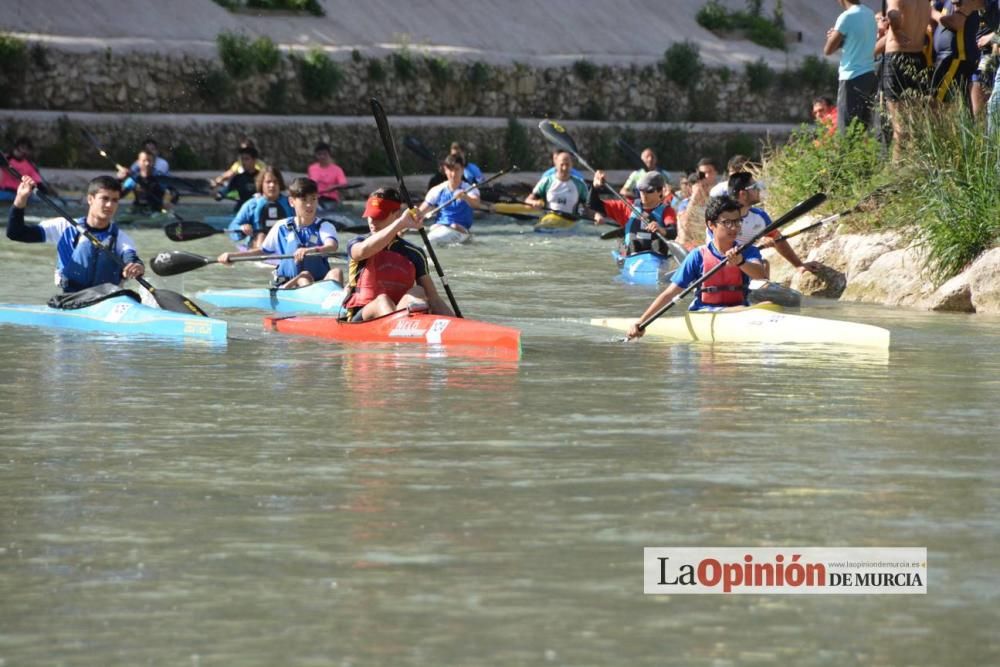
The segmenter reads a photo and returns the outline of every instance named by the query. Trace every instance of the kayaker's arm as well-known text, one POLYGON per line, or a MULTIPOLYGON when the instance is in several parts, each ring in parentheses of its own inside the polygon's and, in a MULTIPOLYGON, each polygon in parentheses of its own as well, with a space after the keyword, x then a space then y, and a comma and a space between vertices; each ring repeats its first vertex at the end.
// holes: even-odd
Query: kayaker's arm
POLYGON ((7 237, 14 241, 29 243, 44 243, 46 239, 45 231, 37 225, 27 226, 25 222, 25 209, 32 193, 36 186, 35 181, 28 176, 23 176, 18 188, 14 200, 9 212, 7 231, 7 237))
POLYGON ((645 331, 638 329, 638 324, 646 319, 661 308, 679 294, 684 291, 684 287, 671 282, 654 300, 641 316, 629 329, 627 333, 627 338, 630 339, 641 337, 645 331))
POLYGON ((454 316, 453 312, 446 301, 442 299, 437 291, 432 279, 428 273, 417 279, 417 283, 424 291, 431 313, 441 315, 454 316))
POLYGON ((822 266, 816 262, 803 262, 787 240, 783 240, 775 242, 772 238, 766 237, 759 242, 759 247, 763 249, 772 248, 795 268, 799 272, 806 271, 815 272, 822 266))

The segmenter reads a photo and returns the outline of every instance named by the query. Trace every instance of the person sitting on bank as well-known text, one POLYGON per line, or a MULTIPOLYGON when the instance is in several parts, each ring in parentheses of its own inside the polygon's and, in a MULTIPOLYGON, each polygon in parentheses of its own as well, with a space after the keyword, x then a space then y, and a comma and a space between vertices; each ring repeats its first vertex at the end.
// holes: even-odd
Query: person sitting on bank
MULTIPOLYGON (((32 161, 33 143, 28 137, 20 137, 15 142, 13 149, 6 156, 9 163, 20 174, 30 176, 40 192, 51 196, 58 197, 56 190, 45 182, 32 161)), ((21 183, 5 170, 0 170, 0 201, 12 201, 21 183)))
POLYGON ((240 252, 221 253, 218 258, 219 264, 232 265, 231 259, 238 257, 265 257, 272 254, 294 255, 282 260, 275 270, 273 282, 276 287, 289 289, 306 286, 320 280, 332 280, 343 283, 343 274, 339 268, 331 268, 327 255, 337 251, 339 245, 336 229, 330 221, 317 217, 318 201, 318 189, 315 182, 305 176, 294 179, 289 189, 289 201, 296 214, 272 227, 259 248, 240 252))
POLYGON ((395 188, 379 188, 368 198, 363 215, 367 220, 371 232, 348 241, 347 252, 349 257, 348 280, 348 294, 344 303, 347 321, 359 322, 380 317, 401 309, 428 310, 433 314, 454 315, 447 303, 441 299, 427 270, 427 258, 422 250, 400 237, 404 232, 421 228, 423 222, 420 210, 410 209, 394 219, 394 215, 401 210, 402 198, 395 188))
POLYGON ((471 184, 464 180, 464 171, 465 165, 461 156, 456 154, 450 154, 441 162, 447 179, 429 190, 419 208, 422 214, 432 209, 447 203, 457 194, 457 198, 439 211, 436 223, 467 232, 473 223, 475 209, 480 205, 480 193, 475 187, 465 192, 460 192, 471 184))
POLYGON ((665 182, 669 179, 669 173, 658 166, 658 159, 654 149, 647 147, 642 150, 640 157, 645 166, 641 169, 634 170, 629 176, 619 192, 625 196, 637 197, 637 185, 640 179, 647 174, 653 172, 659 173, 663 178, 665 182))
POLYGON ((118 170, 117 177, 122 180, 122 195, 124 196, 131 192, 133 196, 132 211, 137 212, 143 212, 156 213, 166 211, 172 208, 176 194, 171 192, 161 184, 154 172, 155 154, 144 148, 139 152, 136 162, 139 166, 138 174, 132 175, 123 168, 118 170))
MULTIPOLYGON (((257 194, 252 198, 243 204, 227 228, 230 232, 239 232, 243 234, 243 241, 251 249, 260 247, 266 235, 275 224, 294 215, 294 211, 284 191, 286 187, 281 171, 277 167, 267 166, 258 174, 256 181, 257 194)), ((235 235, 233 240, 239 240, 235 235)))
POLYGON ((57 257, 55 274, 56 284, 66 293, 76 292, 107 283, 119 285, 126 279, 135 278, 144 275, 144 266, 130 237, 118 228, 114 220, 121 196, 121 182, 110 176, 98 176, 89 182, 87 193, 88 210, 87 215, 76 220, 74 225, 62 218, 46 220, 36 225, 25 225, 25 208, 36 186, 35 180, 28 176, 23 176, 9 213, 7 236, 10 240, 27 243, 48 243, 56 245, 57 257), (84 234, 85 229, 91 233, 120 260, 120 264, 98 248, 84 234))
POLYGON ((241 164, 241 170, 230 178, 222 188, 215 195, 216 201, 225 198, 231 191, 237 194, 237 202, 234 206, 234 212, 238 212, 243 205, 256 194, 256 179, 262 168, 258 170, 258 152, 252 145, 240 150, 239 160, 241 164))
POLYGON ((643 336, 644 332, 637 325, 656 312, 693 283, 721 263, 725 263, 725 267, 699 286, 689 309, 693 311, 702 310, 718 311, 748 306, 749 282, 753 279, 765 279, 766 273, 759 250, 753 246, 748 246, 739 253, 736 238, 742 227, 741 205, 727 195, 711 198, 705 209, 706 223, 712 235, 712 240, 689 253, 680 268, 673 273, 670 284, 655 299, 628 331, 627 335, 629 339, 643 336))
POLYGON ((531 194, 525 199, 525 203, 535 208, 544 209, 576 215, 579 207, 585 204, 588 196, 587 185, 583 179, 572 175, 573 167, 572 156, 568 151, 559 150, 554 158, 555 166, 555 171, 547 176, 543 176, 534 187, 531 194))
POLYGON ((309 165, 307 171, 307 176, 315 181, 318 187, 321 207, 333 208, 339 205, 342 196, 340 187, 347 185, 347 179, 343 169, 333 161, 331 146, 323 141, 315 146, 314 152, 315 162, 309 165))
POLYGON ((677 236, 676 215, 672 207, 664 201, 663 195, 665 184, 663 176, 656 171, 648 172, 637 181, 636 186, 640 197, 630 206, 619 200, 602 201, 599 194, 605 182, 606 174, 602 169, 595 172, 588 207, 600 215, 610 218, 625 229, 625 254, 630 255, 640 252, 651 251, 663 256, 668 256, 670 251, 663 239, 672 240, 677 236), (645 222, 639 210, 650 220, 645 222))

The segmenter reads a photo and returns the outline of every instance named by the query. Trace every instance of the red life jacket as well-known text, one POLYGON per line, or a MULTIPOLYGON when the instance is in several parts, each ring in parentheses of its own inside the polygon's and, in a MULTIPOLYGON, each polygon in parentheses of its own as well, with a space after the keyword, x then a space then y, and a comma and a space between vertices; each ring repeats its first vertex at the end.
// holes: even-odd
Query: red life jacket
POLYGON ((360 268, 357 281, 348 300, 344 304, 344 308, 357 308, 365 306, 380 295, 385 294, 396 304, 413 287, 416 277, 416 268, 410 260, 400 253, 384 249, 366 260, 360 268))
MULTIPOLYGON (((744 283, 744 275, 741 268, 728 264, 719 270, 699 287, 699 298, 705 305, 732 306, 745 305, 747 289, 744 283)), ((721 262, 726 262, 725 258, 721 260, 714 255, 707 244, 700 248, 703 265, 703 275, 709 272, 721 262)))

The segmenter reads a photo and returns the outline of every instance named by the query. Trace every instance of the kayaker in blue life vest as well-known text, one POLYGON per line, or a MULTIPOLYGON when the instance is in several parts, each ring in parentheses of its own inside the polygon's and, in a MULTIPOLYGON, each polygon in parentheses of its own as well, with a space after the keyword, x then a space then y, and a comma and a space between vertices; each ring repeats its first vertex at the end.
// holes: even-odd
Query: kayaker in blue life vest
POLYGON ((765 279, 766 273, 760 253, 753 245, 745 248, 742 253, 737 253, 736 239, 742 227, 743 221, 740 211, 740 203, 728 196, 710 198, 705 210, 706 223, 712 234, 712 240, 690 252, 679 269, 675 271, 667 288, 663 290, 630 328, 627 335, 629 339, 643 336, 644 331, 638 329, 638 324, 657 311, 691 284, 720 263, 725 262, 726 266, 700 286, 689 310, 719 310, 750 305, 747 299, 750 279, 765 279))
POLYGON ((445 301, 441 299, 427 270, 427 260, 423 251, 400 237, 406 230, 419 229, 423 224, 422 213, 415 209, 395 215, 401 208, 401 195, 393 188, 382 188, 372 193, 367 201, 363 216, 367 219, 371 233, 352 238, 347 247, 349 259, 348 280, 349 291, 344 303, 348 321, 360 322, 380 317, 404 308, 427 309, 432 313, 452 316, 453 312, 445 301))
POLYGON ((286 187, 281 170, 272 166, 266 166, 258 173, 256 179, 257 194, 242 205, 227 228, 231 232, 236 233, 236 241, 241 232, 249 249, 259 248, 263 242, 266 235, 275 224, 295 214, 287 197, 283 192, 286 187))
POLYGON ((231 265, 231 259, 238 257, 265 257, 272 254, 291 255, 295 257, 282 260, 275 270, 273 282, 276 287, 283 288, 303 287, 320 280, 332 280, 343 283, 343 274, 340 268, 331 268, 326 255, 334 252, 340 247, 335 227, 329 220, 317 218, 318 200, 318 187, 312 179, 300 177, 294 180, 289 188, 289 201, 296 214, 271 227, 260 248, 239 252, 222 253, 217 259, 220 264, 231 265))
MULTIPOLYGON (((635 183, 640 198, 630 206, 617 199, 604 201, 599 196, 605 183, 606 173, 602 170, 597 170, 594 175, 593 184, 587 205, 599 215, 610 218, 625 229, 625 254, 630 255, 638 252, 651 251, 664 256, 670 255, 670 249, 656 234, 673 241, 677 236, 676 214, 671 206, 664 202, 664 189, 666 184, 662 175, 656 172, 648 172, 635 183), (650 222, 644 222, 637 209, 640 208, 650 218, 650 222)), ((595 222, 600 222, 600 218, 595 217, 595 222)))
POLYGON ((440 211, 435 224, 444 225, 467 232, 473 223, 475 209, 480 205, 479 190, 474 188, 465 193, 458 192, 472 184, 464 180, 465 161, 459 154, 449 154, 442 162, 446 180, 430 189, 426 194, 424 200, 419 206, 422 213, 449 202, 458 193, 458 197, 440 211))
POLYGON ((23 176, 8 216, 7 238, 18 242, 55 244, 57 249, 56 282, 66 293, 75 292, 105 283, 120 285, 124 280, 144 275, 144 266, 138 255, 133 240, 113 222, 121 196, 121 182, 112 176, 99 176, 90 181, 87 192, 88 214, 78 219, 74 225, 63 219, 46 220, 31 226, 25 225, 25 209, 36 185, 32 178, 23 176), (121 264, 94 245, 82 232, 88 230, 120 260, 121 264))

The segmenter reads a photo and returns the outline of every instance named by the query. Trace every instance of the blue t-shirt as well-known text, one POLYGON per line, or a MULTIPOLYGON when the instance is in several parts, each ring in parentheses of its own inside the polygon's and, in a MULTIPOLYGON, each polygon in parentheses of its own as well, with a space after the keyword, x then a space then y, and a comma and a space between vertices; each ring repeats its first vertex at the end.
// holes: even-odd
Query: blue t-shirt
MULTIPOLYGON (((458 225, 468 230, 473 223, 474 210, 465 199, 457 199, 440 210, 438 214, 437 223, 451 225, 458 225)), ((447 203, 455 194, 458 190, 467 188, 470 184, 463 181, 456 190, 452 190, 446 180, 430 189, 425 196, 424 203, 434 209, 447 203)), ((473 187, 467 194, 478 196, 479 191, 473 187)))
MULTIPOLYGON (((700 247, 688 253, 681 267, 673 274, 671 279, 672 283, 682 288, 686 288, 693 282, 702 277, 704 270, 700 247)), ((749 246, 741 253, 746 261, 752 261, 763 262, 759 249, 754 246, 749 246)), ((700 295, 698 293, 688 309, 693 311, 708 307, 700 299, 700 295)), ((725 260, 725 255, 718 252, 713 243, 709 243, 708 247, 713 255, 721 260, 725 260)), ((744 286, 748 288, 750 280, 749 276, 743 273, 744 286)), ((745 299, 744 305, 748 305, 745 299)))
POLYGON ((839 68, 839 80, 843 81, 853 79, 861 75, 874 71, 874 53, 877 29, 875 17, 871 9, 862 4, 856 4, 840 14, 833 28, 843 36, 842 50, 839 68))

